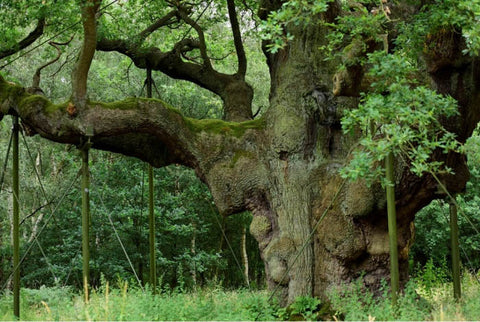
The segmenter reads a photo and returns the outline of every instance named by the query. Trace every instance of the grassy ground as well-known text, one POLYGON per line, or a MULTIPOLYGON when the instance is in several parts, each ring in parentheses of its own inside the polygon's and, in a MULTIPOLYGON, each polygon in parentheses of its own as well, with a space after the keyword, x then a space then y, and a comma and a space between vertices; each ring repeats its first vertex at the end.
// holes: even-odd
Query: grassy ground
MULTIPOLYGON (((376 300, 369 293, 365 293, 359 284, 351 285, 331 294, 331 306, 326 310, 317 299, 301 298, 288 309, 283 309, 274 304, 267 304, 269 293, 265 291, 251 291, 247 290, 227 291, 213 287, 189 293, 169 292, 154 296, 149 292, 130 287, 125 283, 112 288, 106 286, 92 293, 89 304, 84 304, 82 295, 67 288, 43 288, 36 290, 23 289, 21 297, 21 320, 254 320, 295 319, 299 318, 316 319, 321 317, 335 320, 480 320, 480 284, 473 276, 466 274, 463 280, 463 296, 461 301, 457 303, 453 300, 450 283, 436 284, 421 279, 409 284, 404 295, 400 297, 397 308, 392 306, 387 296, 376 300)), ((12 296, 5 293, 0 299, 0 320, 15 320, 12 311, 12 296)))

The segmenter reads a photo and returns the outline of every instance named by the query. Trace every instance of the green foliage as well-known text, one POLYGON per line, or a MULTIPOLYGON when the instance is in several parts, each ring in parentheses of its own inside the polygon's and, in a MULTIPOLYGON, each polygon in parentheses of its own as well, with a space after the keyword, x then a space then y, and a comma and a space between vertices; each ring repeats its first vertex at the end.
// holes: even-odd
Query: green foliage
MULTIPOLYGON (((236 291, 226 291, 218 288, 208 289, 203 289, 195 293, 187 293, 169 292, 154 296, 149 292, 144 292, 139 289, 124 283, 114 287, 106 286, 92 293, 89 304, 85 305, 81 295, 62 288, 44 288, 37 290, 23 290, 21 315, 24 320, 160 320, 254 320, 259 312, 255 310, 255 305, 266 302, 268 294, 264 292, 236 291)), ((0 320, 12 320, 11 303, 11 295, 7 294, 0 298, 0 320)), ((264 320, 272 320, 276 317, 272 314, 278 307, 266 305, 259 319, 264 320)))
POLYGON ((354 180, 363 177, 369 183, 384 177, 384 169, 377 165, 390 153, 399 156, 411 165, 411 171, 420 176, 425 173, 452 172, 449 168, 443 166, 441 162, 433 162, 429 159, 435 150, 439 150, 445 153, 452 151, 460 152, 460 144, 455 139, 455 135, 445 129, 439 121, 439 117, 451 117, 457 114, 456 101, 450 97, 445 97, 426 87, 418 85, 416 81, 409 78, 414 69, 415 65, 406 57, 400 54, 387 54, 380 51, 369 55, 369 64, 373 65, 368 74, 376 81, 371 84, 372 90, 367 94, 363 94, 361 103, 357 109, 347 111, 342 120, 343 129, 345 133, 355 134, 362 130, 363 135, 359 143, 361 148, 353 152, 353 158, 349 164, 341 170, 342 177, 354 180))
POLYGON ((271 53, 275 53, 280 49, 284 48, 288 42, 293 39, 293 35, 289 32, 287 27, 290 25, 298 27, 299 26, 303 27, 312 24, 317 23, 318 19, 317 15, 326 11, 330 2, 334 0, 294 0, 284 2, 282 6, 279 10, 271 12, 266 20, 262 22, 261 28, 262 38, 269 41, 267 47, 271 53))
POLYGON ((423 268, 417 270, 416 275, 416 279, 421 286, 423 291, 430 295, 431 295, 435 288, 448 281, 448 270, 444 261, 440 264, 434 262, 431 257, 424 266, 423 268))
POLYGON ((480 15, 480 1, 476 0, 435 0, 424 6, 422 11, 416 16, 412 20, 409 26, 405 26, 401 36, 398 40, 399 45, 414 49, 412 55, 422 49, 422 46, 418 46, 419 42, 423 40, 428 36, 440 30, 453 30, 462 34, 466 42, 467 47, 463 49, 463 54, 478 55, 480 48, 480 28, 478 23, 480 15))
POLYGON ((323 316, 327 313, 324 307, 321 307, 321 301, 317 298, 312 297, 308 296, 298 296, 292 304, 285 308, 280 308, 278 311, 278 318, 281 320, 303 320, 312 321, 321 320, 323 316))
MULTIPOLYGON (((474 276, 466 274, 462 282, 463 300, 455 303, 449 283, 432 285, 430 294, 423 293, 425 278, 410 282, 403 293, 399 298, 397 307, 392 306, 386 286, 382 297, 376 298, 358 281, 330 294, 330 303, 333 310, 332 315, 324 315, 318 310, 320 301, 314 298, 304 297, 299 298, 286 310, 279 308, 278 304, 268 302, 269 293, 262 291, 249 291, 243 290, 227 291, 217 287, 200 289, 192 293, 183 293, 176 291, 166 291, 154 296, 148 289, 144 291, 123 281, 112 287, 105 281, 100 288, 92 292, 89 304, 84 304, 82 295, 68 288, 60 287, 33 289, 23 289, 21 296, 21 316, 23 320, 223 320, 251 320, 314 319, 325 318, 332 320, 478 320, 480 316, 478 304, 480 297, 480 286, 474 276), (287 310, 291 313, 287 316, 287 310)), ((8 291, 0 296, 0 320, 14 320, 11 306, 12 296, 8 291)))

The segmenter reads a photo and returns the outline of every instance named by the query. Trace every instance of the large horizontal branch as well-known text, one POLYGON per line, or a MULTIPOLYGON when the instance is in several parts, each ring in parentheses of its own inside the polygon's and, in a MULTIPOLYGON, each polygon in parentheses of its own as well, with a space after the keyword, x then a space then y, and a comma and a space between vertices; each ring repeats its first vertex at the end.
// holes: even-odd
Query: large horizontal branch
POLYGON ((27 36, 14 46, 10 48, 0 50, 0 59, 10 56, 27 47, 37 40, 43 33, 45 24, 45 18, 40 18, 37 23, 37 25, 35 29, 31 32, 27 36))
POLYGON ((192 41, 187 39, 176 45, 173 50, 167 52, 163 52, 156 47, 140 48, 128 41, 119 39, 113 40, 103 38, 97 42, 97 50, 106 51, 108 52, 113 51, 123 54, 129 57, 137 67, 145 69, 148 67, 154 70, 159 71, 173 78, 185 80, 192 82, 221 96, 227 83, 233 82, 233 76, 219 73, 211 69, 209 70, 201 65, 183 61, 181 56, 182 51, 185 47, 185 41, 192 41))
POLYGON ((219 120, 197 120, 184 117, 179 111, 156 99, 132 98, 113 103, 87 102, 85 108, 77 110, 72 103, 54 104, 43 96, 30 94, 23 87, 6 81, 0 75, 0 119, 5 114, 18 115, 30 133, 37 133, 45 138, 56 142, 80 146, 88 139, 87 134, 93 130, 90 140, 93 148, 115 152, 138 158, 158 167, 174 163, 194 168, 198 176, 209 185, 217 205, 222 212, 228 214, 244 210, 246 198, 259 186, 262 179, 259 146, 264 128, 264 123, 262 119, 238 123, 219 120))
POLYGON ((225 119, 231 121, 242 121, 252 119, 251 105, 253 97, 253 90, 246 82, 238 78, 234 75, 220 73, 210 68, 206 68, 202 65, 186 62, 182 58, 182 51, 186 46, 193 48, 196 44, 190 40, 186 39, 176 45, 172 51, 164 52, 155 47, 145 48, 140 48, 125 40, 116 40, 102 39, 97 42, 97 50, 108 51, 116 51, 129 57, 137 67, 146 69, 147 67, 153 70, 159 71, 173 78, 185 80, 192 82, 220 96, 225 104, 226 115, 225 119))
MULTIPOLYGON (((98 40, 96 49, 103 51, 115 51, 129 57, 138 68, 155 70, 163 73, 173 78, 189 81, 218 95, 224 101, 224 119, 230 121, 245 121, 253 118, 251 108, 253 97, 253 89, 243 80, 246 69, 246 59, 238 29, 234 34, 236 50, 239 57, 239 70, 237 74, 227 74, 216 71, 212 66, 208 55, 203 31, 197 23, 188 16, 188 10, 181 8, 172 11, 152 24, 146 29, 130 39, 111 39, 103 38, 98 40), (142 47, 143 42, 148 35, 171 22, 176 17, 184 21, 197 31, 198 36, 196 40, 185 38, 174 44, 171 51, 162 51, 156 47, 142 47), (201 54, 203 63, 188 62, 184 58, 186 53, 198 48, 201 54)), ((234 8, 229 8, 231 16, 236 14, 234 8)), ((234 23, 238 28, 238 22, 234 15, 234 23)))
POLYGON ((55 105, 43 96, 30 94, 21 87, 0 79, 0 114, 17 114, 21 119, 23 124, 29 128, 31 132, 39 134, 43 137, 56 142, 79 145, 85 141, 88 127, 93 129, 93 135, 90 139, 95 148, 121 153, 128 156, 133 156, 148 162, 155 166, 162 166, 173 163, 178 163, 193 167, 197 166, 198 158, 195 152, 195 141, 193 133, 189 128, 189 122, 180 113, 159 100, 134 98, 112 103, 88 102, 85 108, 78 110, 71 102, 55 105))

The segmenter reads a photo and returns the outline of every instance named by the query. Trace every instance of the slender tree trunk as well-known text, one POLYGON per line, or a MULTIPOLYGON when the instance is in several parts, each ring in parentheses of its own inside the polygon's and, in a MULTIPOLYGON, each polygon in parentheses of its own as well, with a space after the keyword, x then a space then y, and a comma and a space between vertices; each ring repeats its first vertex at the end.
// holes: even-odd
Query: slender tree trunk
POLYGON ((243 226, 241 238, 241 254, 243 267, 243 271, 245 282, 248 287, 250 286, 249 275, 249 264, 247 251, 246 242, 246 238, 247 230, 245 226, 243 226))
POLYGON ((191 253, 193 262, 192 262, 190 271, 192 278, 194 290, 197 286, 197 281, 196 262, 196 225, 193 221, 192 224, 193 230, 192 234, 191 241, 191 253))
POLYGON ((32 228, 30 236, 28 239, 27 244, 30 244, 34 239, 37 235, 38 229, 38 227, 44 216, 43 212, 36 217, 32 217, 32 228))

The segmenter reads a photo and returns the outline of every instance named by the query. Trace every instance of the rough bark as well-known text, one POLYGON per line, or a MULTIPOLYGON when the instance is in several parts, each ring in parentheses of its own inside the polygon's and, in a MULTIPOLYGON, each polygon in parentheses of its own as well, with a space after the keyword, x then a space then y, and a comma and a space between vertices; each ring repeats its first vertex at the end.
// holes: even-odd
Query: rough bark
MULTIPOLYGON (((271 105, 267 113, 267 164, 270 186, 263 199, 252 200, 250 209, 255 213, 251 231, 258 241, 271 285, 282 284, 284 297, 290 303, 297 294, 312 294, 322 296, 332 287, 362 276, 365 284, 373 290, 379 289, 381 279, 389 279, 389 254, 387 220, 384 192, 379 185, 369 188, 361 182, 347 183, 316 232, 312 243, 306 238, 315 222, 331 205, 333 197, 340 188, 342 180, 337 171, 344 163, 355 139, 342 135, 339 121, 345 109, 355 108, 359 101, 348 90, 349 96, 333 95, 335 83, 336 63, 324 62, 317 49, 325 43, 325 27, 312 27, 301 30, 290 29, 295 37, 285 49, 274 55, 267 53, 272 80, 271 105), (301 245, 307 245, 294 267, 290 261, 299 251, 301 245), (292 269, 285 280, 280 280, 288 269, 292 269)), ((477 60, 461 56, 462 36, 438 35, 438 38, 452 52, 427 53, 425 60, 434 87, 442 93, 451 95, 459 101, 461 115, 455 119, 443 120, 446 127, 459 135, 459 139, 463 141, 471 134, 479 119, 478 105, 479 101, 478 86, 480 80, 477 60)), ((396 167, 399 257, 402 283, 408 278, 408 250, 413 240, 413 221, 415 213, 433 199, 439 197, 437 183, 430 177, 419 178, 409 172, 408 165, 397 163, 396 167)), ((443 160, 455 170, 455 176, 444 177, 450 191, 462 191, 468 176, 464 157, 452 154, 444 156, 439 153, 435 157, 443 160)), ((276 8, 280 2, 264 1, 262 8, 276 8)), ((335 3, 325 15, 326 20, 336 10, 335 3)))

